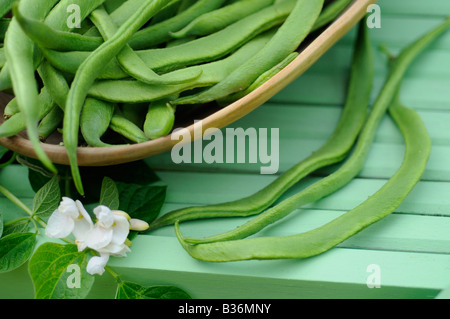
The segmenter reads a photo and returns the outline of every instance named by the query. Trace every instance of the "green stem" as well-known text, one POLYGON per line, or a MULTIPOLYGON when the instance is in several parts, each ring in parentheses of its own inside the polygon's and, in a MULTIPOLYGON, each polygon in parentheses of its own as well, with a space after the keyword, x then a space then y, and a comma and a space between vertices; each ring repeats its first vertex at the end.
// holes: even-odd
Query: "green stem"
POLYGON ((33 212, 19 199, 2 185, 0 183, 0 193, 1 193, 7 198, 23 210, 31 217, 33 217, 33 212))

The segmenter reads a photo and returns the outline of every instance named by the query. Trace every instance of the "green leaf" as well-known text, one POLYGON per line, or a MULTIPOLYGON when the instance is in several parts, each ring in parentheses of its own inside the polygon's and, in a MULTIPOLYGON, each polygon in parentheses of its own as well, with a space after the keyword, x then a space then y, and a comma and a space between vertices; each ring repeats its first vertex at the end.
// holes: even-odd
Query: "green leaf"
POLYGON ((3 229, 3 236, 4 236, 15 233, 24 233, 29 231, 30 221, 31 223, 30 218, 26 217, 25 218, 21 218, 16 220, 5 223, 3 229))
POLYGON ((115 183, 111 178, 107 177, 105 177, 102 184, 100 196, 99 204, 102 205, 109 207, 111 210, 115 210, 119 209, 119 195, 117 187, 115 183))
POLYGON ((181 289, 177 287, 171 286, 159 286, 145 287, 141 285, 135 283, 124 281, 119 280, 116 295, 116 299, 192 299, 190 295, 181 289))
POLYGON ((25 263, 31 256, 33 252, 34 247, 36 243, 36 234, 32 233, 14 233, 6 236, 0 239, 0 273, 5 272, 11 271, 19 267, 25 263))
POLYGON ((0 238, 2 237, 4 228, 3 217, 0 211, 0 238))
POLYGON ((86 297, 94 283, 95 277, 87 273, 85 269, 88 261, 88 254, 85 252, 78 252, 77 245, 64 245, 53 243, 45 243, 38 248, 30 260, 29 265, 29 270, 34 286, 36 299, 82 299, 86 297))
POLYGON ((166 186, 149 186, 133 184, 117 183, 119 194, 120 209, 128 213, 131 217, 143 220, 150 224, 158 216, 165 200, 166 194, 166 186))
POLYGON ((55 176, 40 189, 36 194, 33 201, 33 214, 36 216, 42 217, 44 218, 50 216, 57 208, 61 199, 61 196, 59 184, 58 177, 55 176))

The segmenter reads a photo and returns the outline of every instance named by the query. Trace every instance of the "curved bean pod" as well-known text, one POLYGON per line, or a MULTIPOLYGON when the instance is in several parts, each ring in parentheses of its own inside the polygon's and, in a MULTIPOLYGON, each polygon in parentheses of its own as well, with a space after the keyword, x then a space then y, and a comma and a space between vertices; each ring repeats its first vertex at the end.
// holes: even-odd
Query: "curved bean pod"
POLYGON ((181 12, 174 17, 151 26, 141 29, 130 39, 129 44, 134 50, 146 49, 151 48, 170 40, 171 39, 170 32, 176 30, 178 30, 183 27, 202 14, 218 8, 226 1, 224 0, 199 0, 185 10, 181 12))
MULTIPOLYGON (((259 34, 273 27, 282 23, 290 13, 295 4, 296 0, 285 0, 285 2, 267 8, 235 23, 224 29, 211 35, 172 47, 135 51, 148 67, 158 73, 165 73, 191 65, 208 62, 219 59, 234 51, 259 34)), ((67 72, 74 73, 85 60, 90 56, 91 52, 60 52, 49 50, 44 53, 47 59, 56 67, 67 72)), ((116 61, 108 62, 108 73, 103 72, 101 79, 118 79, 123 78, 127 75, 116 61)))
POLYGON ((170 33, 173 38, 182 38, 188 36, 204 36, 218 31, 244 18, 249 15, 254 13, 274 3, 274 0, 243 0, 228 5, 213 11, 204 14, 195 19, 185 27, 179 31, 170 33))
MULTIPOLYGON (((28 128, 27 125, 26 119, 23 112, 19 111, 15 113, 0 125, 0 138, 13 136, 28 128)), ((45 86, 39 94, 37 100, 38 105, 40 106, 38 110, 37 121, 39 121, 45 117, 52 109, 55 105, 54 101, 51 96, 47 88, 45 86)), ((37 129, 37 123, 36 125, 36 131, 37 129)))
POLYGON ((275 66, 258 77, 252 85, 247 88, 247 89, 229 96, 219 100, 218 103, 226 105, 238 100, 252 92, 272 78, 282 70, 294 60, 300 54, 297 52, 293 52, 286 57, 282 62, 275 66))
POLYGON ((146 136, 150 139, 156 139, 160 137, 166 136, 172 131, 175 120, 175 107, 171 105, 168 101, 157 101, 149 105, 148 110, 144 124, 143 128, 146 136))
POLYGON ((312 31, 314 31, 318 29, 335 20, 350 4, 353 0, 336 0, 325 7, 323 11, 320 15, 312 29, 312 31))
MULTIPOLYGON (((131 48, 129 45, 125 45, 125 47, 120 51, 116 57, 117 60, 125 72, 134 78, 144 83, 151 84, 158 84, 171 85, 189 82, 199 77, 201 72, 194 74, 185 73, 185 77, 174 77, 173 74, 159 75, 149 68, 131 48)), ((106 41, 113 36, 117 32, 117 28, 112 20, 104 8, 100 7, 91 13, 91 19, 93 22, 101 32, 106 41)))
MULTIPOLYGON (((208 90, 194 95, 180 98, 172 102, 176 105, 206 103, 219 99, 249 87, 260 75, 279 63, 287 56, 296 50, 310 32, 322 9, 323 5, 323 0, 306 1, 307 0, 298 0, 285 21, 271 40, 261 51, 246 63, 232 73, 227 78, 208 90)), ((279 4, 280 6, 290 2, 286 1, 279 4)))
POLYGON ((340 121, 331 136, 321 148, 288 170, 271 183, 256 193, 244 198, 229 202, 213 205, 188 207, 169 212, 153 222, 150 226, 149 230, 172 224, 177 220, 182 221, 204 218, 209 218, 243 216, 250 216, 259 214, 275 202, 280 196, 301 179, 321 167, 339 162, 344 159, 354 144, 365 122, 373 81, 373 59, 370 42, 366 29, 360 26, 352 63, 350 81, 348 86, 347 99, 340 121))
POLYGON ((138 30, 155 14, 171 1, 169 0, 148 0, 144 4, 129 20, 121 26, 114 36, 106 41, 83 62, 76 74, 68 94, 63 125, 63 140, 68 153, 75 185, 80 195, 84 194, 81 178, 77 162, 78 133, 81 110, 88 93, 89 89, 103 69, 105 64, 112 60, 122 49, 126 45, 133 34, 138 30))
MULTIPOLYGON (((50 160, 42 147, 38 136, 37 125, 39 119, 38 88, 34 73, 35 69, 34 64, 34 44, 25 34, 20 27, 15 18, 13 18, 6 34, 5 43, 5 52, 9 69, 9 73, 11 80, 15 96, 20 110, 26 120, 29 140, 32 144, 36 154, 41 161, 47 168, 53 172, 57 172, 56 168, 50 160)), ((44 18, 56 2, 55 0, 42 2, 40 1, 32 1, 24 0, 14 6, 19 6, 24 11, 37 18, 44 18)))
MULTIPOLYGON (((177 236, 188 253, 195 258, 215 262, 221 262, 254 259, 306 258, 320 254, 334 247, 343 241, 390 214, 399 206, 421 178, 425 170, 431 150, 431 142, 426 129, 421 119, 416 112, 400 105, 398 99, 398 94, 403 76, 415 57, 434 39, 450 26, 450 20, 419 39, 404 50, 391 66, 389 74, 375 103, 370 117, 359 140, 357 148, 365 148, 362 142, 372 141, 380 118, 389 110, 404 138, 406 148, 404 158, 401 166, 385 185, 372 196, 355 208, 326 224, 313 230, 292 236, 251 238, 195 245, 189 244, 184 240, 177 221, 175 229, 177 236)), ((294 195, 278 205, 290 211, 298 207, 296 201, 298 196, 294 195)), ((354 170, 353 166, 359 162, 358 157, 352 156, 344 165, 344 169, 354 170)), ((319 187, 317 194, 326 190, 319 187)), ((324 185, 329 188, 329 183, 324 185)))
POLYGON ((117 112, 113 115, 109 128, 119 134, 129 141, 136 143, 142 143, 148 141, 148 139, 143 131, 135 124, 117 112))
POLYGON ((80 130, 83 137, 89 146, 96 147, 101 147, 112 146, 100 140, 109 127, 114 113, 115 105, 110 103, 91 98, 87 98, 83 107, 80 120, 80 130))
POLYGON ((273 35, 273 31, 270 31, 257 37, 243 46, 230 56, 224 59, 175 71, 173 73, 195 72, 200 69, 202 73, 198 79, 192 82, 183 84, 169 86, 163 85, 150 85, 137 81, 132 80, 110 81, 98 81, 93 84, 89 91, 90 96, 107 101, 121 103, 140 103, 161 100, 188 90, 201 87, 207 87, 219 82, 234 70, 263 48, 273 35))

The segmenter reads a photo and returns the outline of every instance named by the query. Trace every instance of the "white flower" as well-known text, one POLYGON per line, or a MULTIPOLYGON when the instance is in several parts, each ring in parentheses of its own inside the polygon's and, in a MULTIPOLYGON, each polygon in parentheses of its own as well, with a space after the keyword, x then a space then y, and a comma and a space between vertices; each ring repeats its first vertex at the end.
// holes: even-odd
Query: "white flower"
POLYGON ((84 211, 80 212, 79 207, 82 204, 64 196, 57 210, 55 210, 48 220, 47 225, 45 231, 47 236, 54 238, 63 238, 69 236, 72 232, 76 233, 85 228, 89 228, 93 224, 88 213, 84 211))
POLYGON ((75 201, 64 196, 58 208, 52 215, 48 221, 46 228, 46 233, 49 237, 56 238, 63 238, 73 234, 79 252, 89 248, 99 253, 99 256, 95 256, 90 259, 87 266, 87 272, 92 275, 97 274, 102 275, 110 256, 123 257, 130 251, 128 237, 130 230, 142 231, 146 230, 149 226, 146 222, 131 218, 128 214, 122 211, 112 210, 105 206, 101 205, 95 208, 94 212, 96 219, 95 225, 90 216, 80 201, 75 201))
POLYGON ((101 275, 105 272, 105 267, 109 259, 109 254, 100 254, 100 256, 96 256, 92 257, 91 258, 88 263, 86 270, 89 274, 93 275, 96 274, 101 275))
POLYGON ((130 230, 130 224, 127 217, 120 213, 115 213, 105 206, 99 206, 93 210, 97 218, 97 222, 86 238, 86 246, 100 253, 100 257, 92 257, 89 262, 88 273, 93 274, 103 273, 106 264, 110 256, 125 257, 126 253, 131 251, 126 243, 127 238, 130 230))

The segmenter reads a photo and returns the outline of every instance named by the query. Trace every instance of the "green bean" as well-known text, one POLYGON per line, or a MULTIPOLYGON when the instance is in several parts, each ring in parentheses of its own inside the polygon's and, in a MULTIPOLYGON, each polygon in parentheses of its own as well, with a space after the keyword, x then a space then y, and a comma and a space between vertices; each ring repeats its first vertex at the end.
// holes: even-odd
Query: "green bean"
POLYGON ((143 131, 139 127, 122 115, 116 111, 112 117, 110 125, 110 129, 124 137, 125 139, 135 143, 142 143, 148 141, 148 139, 143 131))
POLYGON ((35 19, 31 19, 23 15, 19 10, 15 10, 14 15, 22 28, 27 35, 31 39, 41 48, 63 51, 93 51, 104 42, 101 37, 87 37, 76 33, 58 30, 51 27, 45 23, 35 19))
POLYGON ((6 33, 8 26, 9 28, 10 19, 0 19, 0 41, 2 42, 4 41, 4 37, 6 33))
POLYGON ((108 13, 110 13, 114 11, 126 2, 128 1, 126 0, 106 0, 104 4, 105 8, 106 9, 108 13))
POLYGON ((82 135, 89 146, 96 147, 112 146, 102 141, 101 139, 108 129, 110 125, 112 117, 114 113, 115 105, 111 103, 106 102, 91 98, 87 98, 83 107, 80 120, 80 128, 82 135))
POLYGON ((0 48, 0 67, 1 69, 4 65, 6 61, 5 53, 4 52, 4 48, 0 48))
POLYGON ((123 48, 128 42, 132 35, 138 30, 156 13, 169 3, 170 0, 148 0, 143 4, 141 8, 122 25, 114 36, 108 39, 85 60, 76 73, 68 94, 64 119, 63 124, 63 138, 64 144, 68 152, 74 183, 79 193, 83 196, 84 192, 77 161, 78 133, 81 110, 90 88, 107 63, 111 61, 123 48))
POLYGON ((256 79, 254 83, 246 89, 237 93, 233 94, 218 101, 221 104, 227 105, 247 95, 252 92, 272 78, 282 70, 294 60, 300 54, 297 52, 293 52, 286 57, 282 62, 275 66, 271 69, 265 72, 260 76, 256 79))
POLYGON ((129 41, 129 45, 134 49, 147 49, 161 44, 172 39, 169 32, 180 29, 202 14, 218 8, 226 1, 224 0, 199 0, 184 11, 181 12, 172 18, 166 20, 151 26, 144 28, 136 33, 129 41))
POLYGON ((213 34, 173 47, 167 48, 136 51, 143 61, 150 67, 157 72, 166 72, 192 65, 216 60, 223 57, 232 52, 257 35, 282 23, 293 9, 297 0, 288 0, 280 4, 268 7, 244 18, 233 24, 213 34))
POLYGON ((148 109, 149 105, 148 103, 124 103, 120 105, 120 110, 122 115, 129 120, 139 127, 143 127, 148 109))
POLYGON ((190 7, 196 3, 198 1, 196 0, 182 0, 180 4, 180 6, 177 13, 179 14, 185 11, 190 7))
MULTIPOLYGON (((26 120, 27 126, 28 137, 33 146, 35 152, 37 156, 46 167, 53 172, 57 172, 56 168, 50 160, 40 144, 37 129, 37 124, 39 119, 38 88, 37 82, 34 73, 35 69, 34 64, 34 44, 24 33, 17 22, 16 18, 13 18, 6 34, 5 43, 5 50, 9 71, 14 92, 20 110, 26 120)), ((14 5, 19 6, 24 12, 28 12, 29 15, 38 18, 43 18, 52 7, 56 1, 45 1, 45 3, 40 3, 40 1, 22 0, 19 4, 15 3, 14 5)))
POLYGON ((49 92, 55 102, 61 109, 61 110, 65 110, 65 106, 67 97, 69 90, 69 85, 65 77, 59 72, 50 65, 47 61, 43 61, 43 63, 39 66, 38 71, 44 85, 49 92))
MULTIPOLYGON (((251 85, 260 75, 279 63, 287 56, 296 50, 310 32, 322 9, 323 4, 323 0, 305 1, 307 0, 300 0, 295 2, 295 6, 290 12, 288 17, 268 44, 256 55, 246 63, 236 70, 225 79, 213 87, 203 92, 189 96, 183 97, 173 102, 176 105, 205 103, 210 102, 240 91, 251 85)), ((277 4, 281 6, 289 2, 287 1, 277 4)))
POLYGON ((174 0, 170 3, 153 17, 150 22, 150 25, 154 25, 157 24, 174 17, 178 12, 181 2, 181 0, 174 0))
MULTIPOLYGON (((0 72, 0 91, 4 91, 9 90, 12 88, 12 83, 11 78, 9 72, 9 67, 7 61, 5 61, 5 63, 2 68, 0 72)), ((5 53, 5 57, 6 59, 6 55, 5 53)))
MULTIPOLYGON (((391 214, 401 204, 421 178, 425 170, 431 150, 431 142, 424 124, 417 113, 399 104, 398 98, 401 82, 409 66, 417 55, 427 47, 433 40, 450 26, 450 19, 419 39, 403 50, 391 66, 390 71, 381 91, 375 102, 369 119, 358 141, 356 152, 357 156, 352 156, 344 165, 343 169, 354 170, 354 165, 358 166, 360 150, 366 148, 365 144, 369 143, 373 140, 378 123, 388 110, 397 124, 404 138, 405 144, 405 153, 403 161, 400 167, 392 177, 373 195, 358 206, 322 226, 310 231, 291 236, 250 238, 229 241, 195 245, 191 245, 184 241, 177 221, 176 233, 181 243, 191 256, 198 259, 219 262, 254 259, 306 258, 320 254, 330 249, 369 226, 391 214)), ((277 205, 289 211, 298 207, 297 196, 295 195, 277 205)), ((326 191, 330 184, 326 184, 317 190, 316 196, 326 191)))
MULTIPOLYGON (((167 85, 184 83, 192 81, 200 76, 201 72, 194 74, 185 74, 188 76, 179 77, 175 77, 171 74, 160 76, 150 69, 130 47, 127 44, 116 57, 117 60, 126 73, 138 80, 144 83, 151 84, 163 84, 167 85)), ((100 7, 92 12, 91 19, 93 22, 101 32, 106 41, 118 31, 112 20, 104 8, 100 7)))
POLYGON ((62 122, 64 114, 60 107, 58 105, 54 104, 52 108, 48 114, 41 120, 39 124, 38 129, 39 138, 43 141, 45 141, 59 126, 62 122))
POLYGON ((17 102, 17 98, 13 98, 5 107, 3 114, 4 118, 7 119, 16 114, 20 112, 17 102))
MULTIPOLYGON (((148 67, 158 73, 164 73, 188 66, 213 61, 223 57, 232 52, 262 32, 282 23, 294 6, 296 0, 288 0, 277 6, 269 7, 246 18, 214 34, 185 43, 177 46, 166 48, 135 51, 148 67)), ((44 52, 47 59, 56 67, 70 73, 76 72, 81 63, 89 57, 90 52, 58 52, 50 50, 44 52)), ((124 78, 126 75, 115 60, 108 64, 108 73, 104 72, 101 79, 117 79, 124 78)))
POLYGON ((271 183, 252 195, 234 201, 213 205, 188 207, 172 211, 154 221, 150 226, 150 230, 171 224, 177 220, 182 221, 204 218, 209 218, 243 216, 252 216, 260 213, 269 207, 283 194, 291 187, 304 177, 322 167, 342 161, 351 149, 355 142, 365 122, 373 81, 373 60, 370 41, 366 29, 360 25, 353 55, 350 80, 348 87, 347 99, 339 122, 330 138, 316 151, 282 174, 271 183))
POLYGON ((331 22, 335 20, 350 4, 353 0, 336 0, 325 7, 315 24, 312 30, 313 31, 317 30, 331 22))
POLYGON ((242 0, 218 9, 204 14, 195 19, 185 27, 177 32, 172 32, 171 35, 176 38, 182 38, 188 36, 204 36, 218 31, 235 22, 268 6, 273 4, 274 0, 242 0))
MULTIPOLYGON (((15 113, 0 125, 0 138, 13 136, 27 129, 27 124, 26 119, 23 112, 19 111, 15 113)), ((40 106, 38 110, 37 120, 39 121, 45 117, 52 109, 55 105, 53 100, 46 87, 44 87, 39 94, 37 100, 38 105, 40 106)), ((36 131, 37 129, 37 123, 36 125, 36 131)))
POLYGON ((158 101, 150 104, 146 115, 146 119, 143 126, 145 135, 150 139, 156 139, 160 137, 166 136, 172 131, 175 120, 175 107, 171 105, 168 101, 164 100, 162 101, 158 101))
MULTIPOLYGON (((72 74, 76 74, 77 71, 83 63, 90 55, 91 53, 78 51, 62 52, 41 48, 43 54, 47 60, 49 62, 56 68, 61 71, 72 74)), ((120 79, 129 78, 129 76, 120 66, 116 59, 106 62, 104 68, 101 72, 97 78, 100 79, 120 79)))
POLYGON ((2 0, 0 3, 0 18, 4 17, 12 8, 12 6, 15 0, 2 0))
POLYGON ((70 31, 74 29, 71 24, 68 23, 68 16, 69 18, 68 10, 70 6, 77 6, 80 10, 79 14, 80 22, 87 18, 92 11, 99 6, 103 4, 106 0, 60 0, 56 5, 49 13, 45 18, 45 23, 50 27, 57 30, 64 31, 70 31))
POLYGON ((172 73, 196 72, 196 70, 201 70, 202 74, 196 81, 184 84, 167 86, 168 85, 150 85, 134 80, 125 80, 117 81, 113 80, 107 81, 96 81, 89 90, 89 95, 106 101, 121 103, 137 103, 150 102, 164 99, 195 88, 207 87, 219 82, 234 70, 263 48, 268 42, 273 35, 273 31, 269 31, 252 40, 240 48, 234 53, 224 59, 175 71, 172 73))

